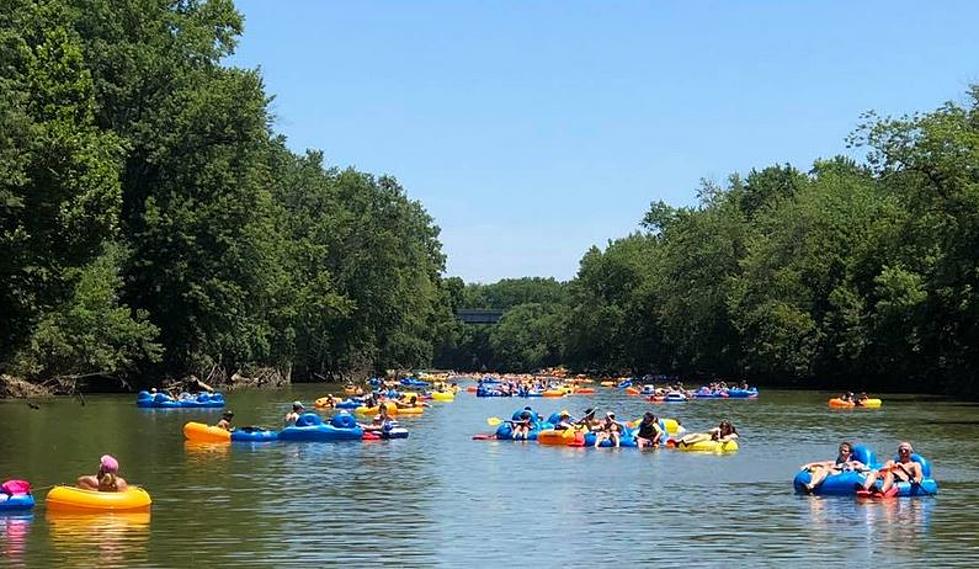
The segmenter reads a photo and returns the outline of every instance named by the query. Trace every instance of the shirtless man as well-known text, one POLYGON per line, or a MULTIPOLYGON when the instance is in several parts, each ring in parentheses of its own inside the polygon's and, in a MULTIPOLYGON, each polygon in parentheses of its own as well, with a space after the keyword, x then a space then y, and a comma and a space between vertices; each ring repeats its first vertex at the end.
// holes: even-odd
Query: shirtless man
POLYGON ((886 494, 896 482, 910 482, 914 484, 920 484, 923 478, 923 472, 920 464, 912 460, 913 448, 909 442, 901 442, 898 447, 898 461, 890 460, 879 469, 868 474, 863 486, 864 490, 871 490, 877 479, 883 477, 883 483, 879 491, 882 494, 886 494))

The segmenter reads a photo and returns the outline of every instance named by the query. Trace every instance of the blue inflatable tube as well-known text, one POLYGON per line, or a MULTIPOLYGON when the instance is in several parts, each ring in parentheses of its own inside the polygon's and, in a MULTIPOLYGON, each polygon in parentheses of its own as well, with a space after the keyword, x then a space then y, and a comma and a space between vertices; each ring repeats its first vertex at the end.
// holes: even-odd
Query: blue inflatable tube
POLYGON ((137 407, 144 408, 175 409, 180 408, 221 408, 225 406, 225 401, 222 394, 218 393, 211 394, 205 393, 200 393, 195 396, 184 397, 176 400, 163 393, 158 393, 154 395, 146 391, 140 391, 137 397, 137 407))
MULTIPOLYGON (((865 481, 864 474, 853 471, 848 471, 828 476, 813 492, 814 495, 839 496, 855 496, 858 489, 862 488, 865 481)), ((936 481, 931 478, 924 478, 919 486, 906 482, 898 482, 894 484, 897 489, 897 497, 909 497, 931 495, 937 494, 939 489, 936 481)), ((795 477, 793 482, 796 492, 800 494, 805 494, 803 486, 811 480, 811 474, 807 471, 800 471, 795 477)), ((878 480, 875 486, 880 487, 882 481, 878 480)))
MULTIPOLYGON (((635 432, 630 429, 625 429, 620 435, 620 447, 625 448, 632 448, 637 447, 637 442, 635 438, 635 432)), ((598 435, 594 432, 589 432, 584 435, 584 447, 594 447, 598 435)), ((615 447, 611 440, 605 438, 599 446, 601 448, 606 448, 615 447)))
MULTIPOLYGON (((865 474, 850 470, 830 475, 818 486, 813 491, 813 495, 854 496, 861 489, 866 479, 865 474)), ((928 460, 917 454, 912 454, 912 460, 921 464, 923 479, 920 485, 903 482, 894 483, 898 497, 907 497, 933 495, 937 494, 939 489, 937 483, 931 476, 931 466, 928 460)), ((876 462, 873 452, 861 445, 856 445, 853 450, 853 457, 874 469, 878 469, 882 466, 876 462)), ((804 486, 810 482, 812 477, 810 472, 802 469, 794 478, 793 483, 796 493, 805 494, 804 486)), ((882 484, 882 480, 878 479, 875 485, 878 489, 882 484)))
POLYGON ((409 432, 406 428, 395 426, 393 426, 389 428, 385 428, 379 433, 382 439, 405 439, 409 437, 409 432))
POLYGON ((0 497, 0 512, 24 511, 33 509, 35 505, 35 500, 32 494, 16 494, 5 499, 1 498, 8 495, 2 494, 0 497))
POLYGON ((477 397, 510 397, 513 395, 494 390, 478 388, 476 394, 477 397))
POLYGON ((617 388, 621 388, 622 389, 633 386, 632 385, 632 379, 628 379, 621 382, 617 385, 617 388))
POLYGON ((355 401, 351 399, 346 399, 342 401, 335 404, 334 407, 337 409, 355 409, 363 405, 363 402, 359 401, 355 401))
POLYGON ((231 442, 270 442, 278 440, 278 432, 266 429, 250 427, 237 428, 231 432, 231 442))
MULTIPOLYGON (((514 440, 513 435, 513 429, 511 423, 504 422, 499 425, 495 434, 497 440, 514 440)), ((541 423, 535 422, 528 433, 526 440, 530 441, 534 441, 537 440, 539 434, 545 425, 541 423)), ((521 438, 515 440, 524 440, 526 439, 521 438)), ((551 425, 546 425, 549 429, 551 425)))
POLYGON ((736 388, 732 388, 728 390, 727 394, 729 398, 746 399, 753 399, 758 397, 759 393, 757 388, 752 388, 747 390, 736 388))
POLYGON ((363 439, 363 429, 357 425, 356 420, 344 411, 332 418, 330 424, 324 424, 319 416, 314 413, 305 413, 299 417, 295 425, 287 427, 279 432, 278 439, 285 441, 306 441, 325 442, 359 440, 363 439))

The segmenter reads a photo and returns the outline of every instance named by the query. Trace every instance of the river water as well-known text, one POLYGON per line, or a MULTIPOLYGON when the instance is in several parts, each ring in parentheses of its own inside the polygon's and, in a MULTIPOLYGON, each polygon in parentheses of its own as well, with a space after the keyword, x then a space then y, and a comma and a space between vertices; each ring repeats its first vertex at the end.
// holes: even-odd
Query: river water
MULTIPOLYGON (((933 399, 890 396, 880 410, 829 410, 826 392, 763 391, 759 401, 703 401, 654 405, 616 390, 600 390, 597 395, 530 401, 544 415, 566 407, 574 414, 589 406, 617 410, 619 417, 637 416, 647 409, 681 419, 689 430, 705 429, 725 417, 734 421, 743 437, 741 451, 728 457, 663 450, 553 448, 529 443, 472 441, 471 434, 490 431, 486 417, 507 417, 527 399, 478 399, 464 392, 452 403, 437 403, 423 416, 401 420, 412 432, 408 440, 357 443, 277 443, 261 445, 194 446, 182 441, 181 426, 188 420, 216 421, 221 411, 136 409, 133 396, 88 396, 83 406, 78 399, 42 400, 38 411, 21 401, 0 401, 0 478, 22 477, 41 488, 96 471, 98 456, 109 451, 120 459, 123 477, 148 489, 154 500, 151 515, 68 517, 45 511, 42 489, 32 516, 0 515, 0 565, 15 567, 157 567, 380 566, 558 567, 604 563, 611 567, 664 565, 719 566, 879 563, 897 562, 910 566, 979 567, 979 417, 976 405, 933 399), (869 502, 793 495, 791 480, 801 463, 832 458, 843 438, 870 445, 887 454, 904 438, 932 460, 942 493, 939 497, 869 502)), ((326 393, 324 386, 301 385, 282 391, 241 391, 226 395, 238 424, 277 425, 294 398, 308 402, 326 393)))

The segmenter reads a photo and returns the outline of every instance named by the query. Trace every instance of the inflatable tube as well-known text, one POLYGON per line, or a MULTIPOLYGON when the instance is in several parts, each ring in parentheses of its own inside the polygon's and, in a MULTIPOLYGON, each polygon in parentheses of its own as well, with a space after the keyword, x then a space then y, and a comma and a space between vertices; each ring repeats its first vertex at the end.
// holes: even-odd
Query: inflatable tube
POLYGON ((511 397, 513 394, 506 393, 494 389, 480 388, 476 391, 476 397, 511 397))
POLYGON ((32 509, 35 505, 35 498, 29 493, 8 495, 0 492, 0 512, 26 511, 32 509))
POLYGON ((335 409, 355 409, 363 405, 362 401, 350 399, 346 399, 335 404, 335 409))
POLYGON ((248 442, 252 443, 259 442, 271 442, 278 439, 278 432, 258 427, 243 427, 234 429, 230 434, 230 440, 233 442, 248 442))
POLYGON ((839 398, 834 398, 827 401, 830 408, 862 408, 873 409, 880 408, 882 404, 881 399, 866 399, 861 405, 857 405, 853 402, 845 401, 839 398))
POLYGON ((683 402, 687 401, 686 395, 676 392, 672 392, 665 395, 664 401, 669 402, 683 402))
POLYGON ((363 429, 358 426, 350 428, 339 428, 331 424, 324 424, 319 416, 313 413, 305 413, 299 417, 295 425, 284 428, 279 434, 278 439, 285 441, 301 441, 326 442, 356 440, 362 440, 364 433, 363 429))
POLYGON ((599 384, 603 387, 611 387, 615 386, 615 382, 611 381, 603 381, 599 384))
POLYGON ((626 388, 631 386, 632 384, 632 380, 630 379, 626 379, 628 380, 624 380, 618 384, 617 385, 618 388, 626 388))
POLYGON ((445 392, 433 392, 431 396, 433 400, 437 401, 450 402, 454 401, 455 396, 453 393, 445 392))
POLYGON ((538 440, 538 437, 543 427, 543 424, 538 422, 533 423, 530 430, 527 435, 526 439, 522 438, 518 439, 513 439, 513 426, 508 422, 503 422, 498 427, 494 435, 497 440, 522 440, 533 441, 538 440))
POLYGON ((402 427, 392 427, 383 429, 380 433, 380 437, 383 439, 405 439, 409 437, 409 431, 402 427))
POLYGON ((757 388, 751 388, 746 390, 738 388, 732 388, 727 390, 727 395, 729 398, 744 399, 756 399, 759 395, 757 388))
POLYGON ((553 446, 568 446, 576 441, 576 437, 582 436, 579 432, 573 429, 556 430, 552 429, 544 429, 539 432, 537 438, 538 443, 542 445, 553 446))
POLYGON ((141 408, 149 408, 153 407, 154 403, 154 396, 147 391, 144 390, 139 392, 137 396, 137 406, 141 408))
POLYGON ((389 415, 396 415, 399 411, 396 404, 391 401, 385 401, 374 407, 359 406, 355 409, 355 413, 361 415, 376 415, 379 411, 379 406, 384 405, 387 409, 389 415))
POLYGON ((150 496, 145 490, 139 487, 132 486, 121 492, 102 492, 66 486, 55 486, 48 494, 46 498, 46 505, 49 511, 71 511, 80 513, 109 512, 124 512, 147 511, 152 503, 150 496))
POLYGON ((329 399, 326 397, 322 397, 317 399, 313 402, 314 407, 318 409, 325 409, 332 408, 332 406, 329 402, 329 399))
POLYGON ((159 408, 164 409, 187 408, 221 408, 225 406, 225 401, 222 394, 218 393, 211 394, 205 393, 200 393, 195 395, 185 394, 181 398, 176 400, 163 393, 158 393, 154 395, 142 390, 137 397, 137 406, 141 408, 159 408))
POLYGON ((567 391, 559 388, 560 389, 549 389, 542 392, 541 394, 543 397, 552 398, 563 397, 567 395, 567 391))
POLYGON ((676 448, 683 451, 696 452, 731 453, 739 450, 739 443, 735 440, 722 442, 710 440, 705 441, 701 441, 686 445, 680 445, 678 444, 676 448))
MULTIPOLYGON (((637 443, 634 432, 629 429, 625 429, 620 435, 620 448, 633 448, 637 447, 637 443)), ((584 433, 584 447, 594 447, 597 437, 597 433, 593 432, 584 433)), ((598 446, 601 448, 614 448, 613 441, 606 439, 598 446)))
MULTIPOLYGON (((857 496, 865 481, 865 475, 852 470, 830 475, 818 486, 811 492, 815 495, 840 496, 857 496)), ((897 490, 881 497, 909 497, 935 495, 940 491, 937 482, 929 477, 925 477, 919 486, 906 482, 897 482, 892 487, 897 490)), ((805 494, 805 485, 811 481, 811 473, 807 470, 800 470, 792 481, 797 494, 805 494)), ((882 482, 878 480, 875 486, 879 488, 882 482)), ((868 496, 878 496, 873 493, 868 496)))
POLYGON ((580 388, 576 390, 572 393, 582 395, 590 394, 594 394, 596 389, 592 388, 580 388))
POLYGON ((231 438, 231 433, 218 427, 196 422, 189 422, 184 425, 183 430, 184 437, 188 440, 193 442, 214 443, 223 443, 230 442, 231 438))
MULTIPOLYGON (((356 428, 358 424, 354 416, 345 412, 341 412, 331 418, 330 425, 339 428, 345 429, 356 428)), ((314 422, 306 421, 301 424, 297 420, 297 426, 307 426, 317 424, 314 422)))
POLYGON ((626 387, 624 390, 626 394, 631 395, 638 395, 642 392, 638 389, 630 386, 631 387, 626 387))

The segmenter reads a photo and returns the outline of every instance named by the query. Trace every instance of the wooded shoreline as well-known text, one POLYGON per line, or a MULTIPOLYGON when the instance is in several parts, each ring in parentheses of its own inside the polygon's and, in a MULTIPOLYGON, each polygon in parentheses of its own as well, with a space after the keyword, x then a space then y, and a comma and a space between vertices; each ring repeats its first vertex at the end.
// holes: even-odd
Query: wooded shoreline
POLYGON ((245 24, 232 1, 134 3, 14 0, 0 16, 0 320, 0 371, 10 393, 69 390, 75 379, 92 378, 135 391, 151 378, 209 377, 216 370, 250 379, 259 370, 274 370, 289 381, 369 376, 384 369, 425 367, 519 371, 559 365, 596 375, 659 373, 700 378, 722 377, 768 385, 932 393, 979 398, 979 88, 930 112, 897 118, 867 114, 846 142, 849 154, 816 160, 811 166, 773 165, 701 184, 695 207, 652 202, 636 232, 584 252, 576 278, 568 282, 532 277, 478 285, 447 276, 436 220, 392 177, 327 165, 320 151, 293 152, 276 130, 261 72, 226 65, 245 24), (466 325, 454 317, 459 309, 503 310, 497 325, 466 325))

